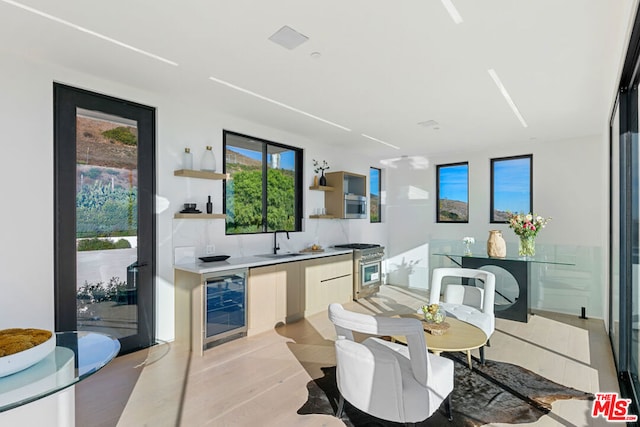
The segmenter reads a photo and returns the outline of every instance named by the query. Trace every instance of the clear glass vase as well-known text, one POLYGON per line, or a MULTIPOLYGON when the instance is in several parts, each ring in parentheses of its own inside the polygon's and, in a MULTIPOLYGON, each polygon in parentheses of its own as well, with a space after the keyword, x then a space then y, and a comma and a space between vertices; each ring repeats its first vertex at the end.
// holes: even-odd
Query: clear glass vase
POLYGON ((422 309, 425 321, 429 323, 434 323, 438 324, 443 322, 446 318, 446 312, 442 308, 438 307, 430 310, 428 306, 423 306, 422 309))
POLYGON ((535 236, 520 236, 519 243, 519 247, 518 252, 520 256, 531 256, 531 257, 535 256, 535 236))
POLYGON ((472 255, 471 246, 471 242, 469 241, 464 241, 464 255, 466 256, 470 256, 472 255))
POLYGON ((207 146, 201 160, 201 165, 200 169, 203 171, 215 172, 216 168, 216 160, 212 150, 212 146, 207 146))

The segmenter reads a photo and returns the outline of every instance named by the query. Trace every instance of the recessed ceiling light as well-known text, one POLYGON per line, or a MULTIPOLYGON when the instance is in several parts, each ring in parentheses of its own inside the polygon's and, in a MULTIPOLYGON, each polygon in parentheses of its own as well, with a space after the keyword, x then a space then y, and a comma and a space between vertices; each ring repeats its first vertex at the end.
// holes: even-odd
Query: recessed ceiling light
POLYGON ((455 24, 459 24, 463 22, 463 20, 461 16, 456 8, 453 4, 451 0, 441 0, 442 3, 451 17, 455 24))
POLYGON ((11 0, 0 0, 6 3, 22 9, 48 19, 101 39, 125 48, 160 61, 175 66, 179 65, 175 62, 133 46, 96 32, 49 14, 36 9, 11 0))
POLYGON ((250 95, 263 100, 274 104, 284 108, 298 113, 333 126, 349 132, 352 130, 350 129, 325 119, 319 117, 283 103, 272 99, 249 90, 235 85, 226 81, 210 76, 209 79, 217 83, 224 85, 228 87, 250 95))
POLYGON ((320 52, 313 52, 310 54, 311 58, 317 59, 321 57, 322 56, 320 52))
POLYGON ((528 126, 526 122, 512 99, 505 87, 502 83, 495 70, 493 69, 489 69, 488 72, 494 81, 496 85, 512 110, 521 123, 523 127, 527 128, 528 126))
POLYGON ((361 134, 361 136, 385 145, 386 145, 395 149, 400 149, 400 147, 394 145, 389 143, 373 137, 365 134, 361 134))
POLYGON ((273 42, 286 48, 291 50, 297 47, 308 40, 308 37, 307 37, 288 26, 285 25, 280 29, 268 38, 273 42))

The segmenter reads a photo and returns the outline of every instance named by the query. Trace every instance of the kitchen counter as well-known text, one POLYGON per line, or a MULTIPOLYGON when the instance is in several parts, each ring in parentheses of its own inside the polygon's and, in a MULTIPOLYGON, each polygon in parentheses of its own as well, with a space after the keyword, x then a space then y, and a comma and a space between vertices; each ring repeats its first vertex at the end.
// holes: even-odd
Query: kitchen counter
POLYGON ((195 262, 174 265, 175 313, 175 341, 188 344, 194 352, 201 355, 209 343, 226 340, 240 334, 252 335, 272 329, 279 324, 292 322, 325 309, 330 302, 345 303, 351 301, 353 293, 353 260, 352 249, 328 248, 323 252, 307 252, 273 258, 262 256, 232 257, 220 262, 195 262), (227 284, 237 287, 231 279, 210 287, 209 280, 230 275, 244 274, 247 269, 246 286, 241 284, 242 289, 230 289, 229 298, 218 298, 217 292, 227 292, 227 284), (217 309, 220 303, 225 304, 229 303, 245 320, 233 318, 232 311, 217 309), (209 332, 208 326, 224 328, 231 325, 239 326, 227 331, 231 334, 209 332), (245 303, 234 303, 234 297, 245 298, 245 303))
POLYGON ((225 261, 213 262, 202 262, 198 260, 198 262, 174 265, 175 269, 191 273, 202 274, 241 268, 248 268, 292 262, 351 253, 353 249, 340 249, 328 248, 323 252, 310 252, 298 253, 294 256, 283 256, 279 258, 270 258, 259 256, 231 257, 225 261))

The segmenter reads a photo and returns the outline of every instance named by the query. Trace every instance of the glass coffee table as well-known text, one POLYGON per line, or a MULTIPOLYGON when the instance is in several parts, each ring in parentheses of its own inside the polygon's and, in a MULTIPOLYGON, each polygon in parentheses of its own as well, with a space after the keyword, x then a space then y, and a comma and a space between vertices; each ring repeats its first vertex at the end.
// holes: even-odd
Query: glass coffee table
MULTIPOLYGON (((432 334, 426 330, 424 332, 427 349, 438 356, 443 352, 466 352, 469 366, 472 370, 471 350, 479 348, 485 345, 487 341, 487 337, 481 329, 475 326, 451 317, 447 317, 445 321, 450 326, 443 335, 436 335, 432 334)), ((415 318, 424 322, 422 314, 414 313, 400 315, 397 317, 410 318, 415 318)), ((403 336, 393 336, 392 340, 406 344, 406 338, 403 336)))

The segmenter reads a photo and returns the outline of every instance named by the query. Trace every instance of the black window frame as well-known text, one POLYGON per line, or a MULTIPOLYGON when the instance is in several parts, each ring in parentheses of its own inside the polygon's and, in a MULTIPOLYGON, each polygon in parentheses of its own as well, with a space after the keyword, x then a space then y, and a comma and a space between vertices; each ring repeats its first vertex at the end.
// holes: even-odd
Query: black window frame
MULTIPOLYGON (((241 133, 228 130, 223 130, 223 172, 227 174, 227 136, 231 135, 248 139, 254 142, 262 143, 262 175, 263 179, 262 192, 262 230, 257 232, 237 233, 229 233, 225 224, 225 235, 232 236, 255 234, 263 234, 272 233, 276 230, 268 230, 267 215, 268 211, 267 182, 266 178, 268 169, 267 154, 269 146, 295 151, 294 197, 294 229, 286 231, 293 232, 302 232, 303 203, 303 193, 302 189, 303 177, 303 150, 297 147, 252 136, 241 133)), ((227 192, 226 183, 223 186, 223 212, 227 214, 227 192)))
MULTIPOLYGON (((491 158, 490 169, 490 223, 503 224, 507 222, 506 220, 497 220, 494 215, 495 209, 494 210, 495 198, 495 164, 499 162, 504 162, 529 158, 529 209, 525 213, 534 213, 533 200, 533 154, 525 154, 523 155, 512 156, 496 158, 491 158)), ((516 213, 516 211, 514 210, 510 212, 516 213)))
POLYGON ((382 181, 382 171, 380 168, 370 167, 369 176, 370 183, 369 188, 369 196, 370 200, 369 207, 369 217, 370 223, 382 223, 381 206, 382 206, 381 201, 382 181), (379 190, 377 208, 378 216, 378 220, 373 220, 372 209, 374 205, 371 196, 371 190, 374 186, 371 184, 372 178, 371 174, 372 170, 376 170, 378 174, 378 192, 379 190))
POLYGON ((470 211, 469 188, 469 177, 470 175, 469 170, 469 164, 468 160, 463 162, 460 162, 436 165, 436 223, 441 223, 446 224, 451 223, 456 224, 465 223, 469 223, 470 211), (466 164, 467 170, 467 182, 466 186, 467 200, 467 216, 466 220, 440 220, 440 171, 444 168, 461 166, 466 164))

